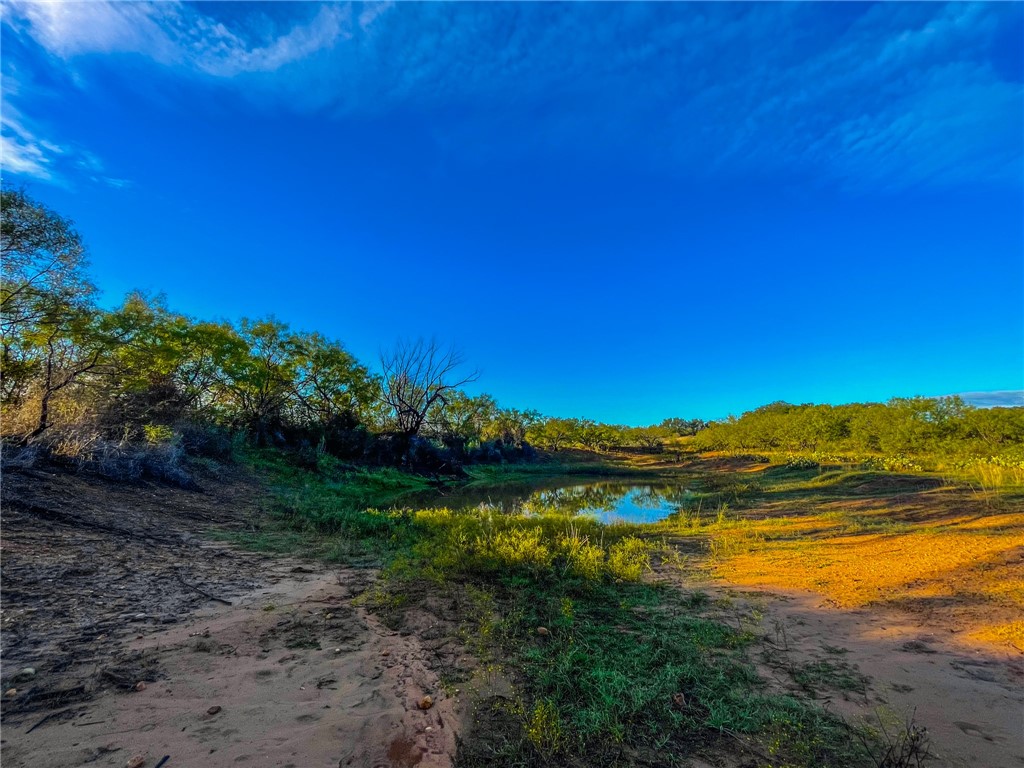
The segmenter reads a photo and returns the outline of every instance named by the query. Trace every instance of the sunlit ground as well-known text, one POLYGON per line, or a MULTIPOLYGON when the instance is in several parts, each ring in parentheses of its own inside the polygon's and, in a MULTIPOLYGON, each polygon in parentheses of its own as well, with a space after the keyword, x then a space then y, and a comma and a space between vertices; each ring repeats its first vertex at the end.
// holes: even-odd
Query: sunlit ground
POLYGON ((1011 646, 1024 652, 1024 512, 1020 504, 994 494, 978 495, 959 489, 937 488, 894 499, 792 500, 745 510, 737 520, 710 524, 705 531, 709 537, 710 569, 714 576, 735 584, 807 590, 822 594, 840 607, 853 608, 877 604, 891 605, 945 623, 973 643, 1011 646))

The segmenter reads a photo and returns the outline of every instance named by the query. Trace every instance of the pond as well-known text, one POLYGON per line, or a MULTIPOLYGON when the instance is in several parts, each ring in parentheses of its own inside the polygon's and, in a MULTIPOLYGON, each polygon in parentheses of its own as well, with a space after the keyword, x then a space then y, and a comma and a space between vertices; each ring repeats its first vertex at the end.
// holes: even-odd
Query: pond
POLYGON ((445 507, 456 510, 487 508, 506 514, 538 514, 549 513, 589 515, 605 523, 653 523, 664 519, 686 505, 693 492, 677 484, 560 478, 537 483, 462 488, 447 494, 420 494, 402 499, 401 507, 438 508, 445 507))

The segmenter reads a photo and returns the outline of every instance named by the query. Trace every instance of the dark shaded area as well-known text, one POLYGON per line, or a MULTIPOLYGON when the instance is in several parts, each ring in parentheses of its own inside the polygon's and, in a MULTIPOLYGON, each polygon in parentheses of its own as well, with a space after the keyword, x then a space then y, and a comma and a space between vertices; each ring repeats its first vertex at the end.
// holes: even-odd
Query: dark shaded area
POLYGON ((154 680, 159 672, 124 649, 127 639, 173 623, 215 597, 223 601, 254 587, 261 574, 261 559, 198 538, 202 530, 244 530, 261 510, 259 486, 239 469, 224 470, 220 478, 206 477, 203 491, 144 481, 130 485, 54 469, 6 470, 2 481, 3 571, 3 690, 17 689, 18 695, 4 700, 3 719, 70 706, 105 688, 128 690, 139 682, 154 680))

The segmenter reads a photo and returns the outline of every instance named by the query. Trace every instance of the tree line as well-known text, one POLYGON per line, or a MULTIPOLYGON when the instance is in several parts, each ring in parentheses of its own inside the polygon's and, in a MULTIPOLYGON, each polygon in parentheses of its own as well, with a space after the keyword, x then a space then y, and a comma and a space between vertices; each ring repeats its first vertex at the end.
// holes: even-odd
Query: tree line
POLYGON ((475 379, 456 352, 426 341, 401 344, 382 358, 382 373, 373 373, 339 342, 317 333, 298 332, 272 317, 228 322, 200 321, 172 311, 162 297, 133 293, 114 309, 101 309, 96 302, 97 290, 87 277, 86 248, 71 222, 18 190, 2 190, 2 278, 0 282, 0 396, 5 437, 41 443, 65 429, 90 427, 107 440, 154 441, 180 427, 210 427, 245 436, 258 444, 312 444, 350 459, 381 452, 394 454, 384 460, 402 461, 421 437, 438 440, 459 455, 483 446, 487 455, 522 452, 527 427, 538 415, 499 407, 490 395, 471 397, 459 388, 475 379))
POLYGON ((842 405, 828 405, 773 403, 711 425, 693 438, 690 446, 699 450, 738 450, 810 452, 818 451, 894 455, 931 455, 955 457, 1013 455, 1020 454, 1024 443, 1024 408, 974 408, 956 396, 936 398, 894 398, 885 403, 858 403, 842 405))
POLYGON ((688 420, 676 418, 667 419, 657 425, 638 427, 608 424, 585 419, 567 418, 545 418, 532 423, 526 433, 531 444, 544 449, 556 451, 566 448, 578 448, 596 451, 635 449, 650 451, 661 450, 667 441, 675 437, 694 435, 708 426, 708 422, 698 419, 688 420))
POLYGON ((994 453, 1024 443, 1024 409, 974 409, 956 398, 892 400, 888 403, 835 406, 772 404, 721 422, 674 418, 646 427, 612 425, 584 419, 546 418, 536 411, 501 407, 490 394, 471 395, 464 389, 478 378, 456 351, 431 341, 403 342, 382 354, 376 372, 355 358, 341 342, 317 333, 301 332, 272 317, 231 322, 198 320, 172 311, 161 296, 132 293, 113 309, 102 309, 87 273, 86 247, 71 222, 20 190, 2 189, 0 231, 0 424, 5 446, 36 446, 59 453, 112 452, 115 446, 174 443, 194 452, 226 453, 234 440, 290 447, 349 459, 433 471, 455 471, 462 463, 530 459, 535 447, 555 452, 565 449, 656 451, 682 437, 695 449, 828 450, 892 453, 953 452, 994 453))
POLYGON ((242 436, 258 445, 307 446, 344 458, 440 469, 468 461, 498 461, 531 456, 531 443, 547 448, 653 446, 664 436, 698 427, 698 421, 649 428, 614 427, 581 420, 545 419, 536 411, 501 407, 490 394, 470 395, 463 388, 478 378, 456 351, 430 341, 401 342, 381 356, 377 373, 356 359, 342 343, 319 334, 296 331, 273 317, 235 322, 199 320, 171 311, 163 297, 132 292, 113 310, 97 305, 97 290, 87 276, 86 246, 71 222, 19 190, 2 190, 2 275, 0 279, 0 405, 3 411, 3 433, 8 443, 50 445, 66 439, 69 430, 88 434, 92 442, 160 442, 184 436, 192 442, 217 443, 216 437, 242 436))

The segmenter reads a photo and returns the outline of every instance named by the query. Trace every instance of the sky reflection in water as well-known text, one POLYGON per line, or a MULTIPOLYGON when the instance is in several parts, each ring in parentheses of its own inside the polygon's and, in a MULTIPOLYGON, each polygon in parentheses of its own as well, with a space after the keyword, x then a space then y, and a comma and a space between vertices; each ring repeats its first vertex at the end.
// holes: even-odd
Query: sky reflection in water
POLYGON ((419 506, 466 509, 484 506, 506 514, 548 514, 552 513, 590 515, 605 523, 651 523, 665 519, 687 503, 692 494, 688 489, 678 485, 656 485, 600 481, 586 482, 569 480, 560 485, 556 482, 540 488, 523 485, 461 490, 455 494, 416 501, 419 506))

